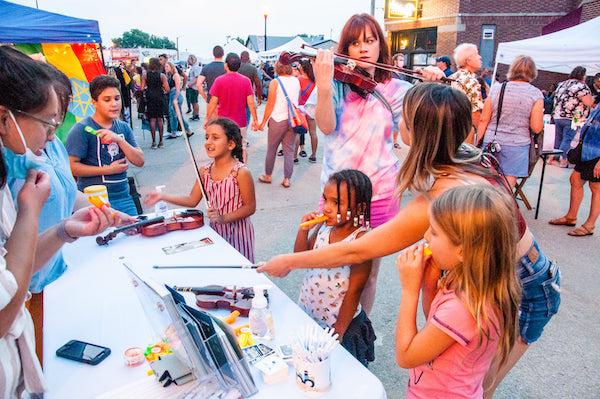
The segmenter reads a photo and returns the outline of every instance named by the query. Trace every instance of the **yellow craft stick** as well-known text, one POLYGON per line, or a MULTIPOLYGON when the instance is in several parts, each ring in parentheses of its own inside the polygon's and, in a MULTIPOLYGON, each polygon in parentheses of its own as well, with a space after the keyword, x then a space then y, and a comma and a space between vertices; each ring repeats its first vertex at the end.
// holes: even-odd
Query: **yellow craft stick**
POLYGON ((328 217, 324 215, 323 215, 314 219, 301 223, 300 226, 301 227, 303 228, 312 226, 319 223, 324 222, 328 220, 328 217))

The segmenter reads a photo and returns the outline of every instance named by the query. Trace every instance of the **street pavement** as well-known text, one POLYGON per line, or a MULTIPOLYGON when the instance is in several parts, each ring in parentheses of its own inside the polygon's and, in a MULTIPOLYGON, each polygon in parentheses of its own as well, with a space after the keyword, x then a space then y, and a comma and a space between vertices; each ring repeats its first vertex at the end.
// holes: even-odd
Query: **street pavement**
MULTIPOLYGON (((595 236, 576 238, 567 236, 568 228, 551 226, 546 221, 567 211, 569 195, 569 170, 547 166, 539 220, 534 220, 534 211, 523 210, 523 214, 544 252, 561 266, 562 301, 558 314, 551 320, 540 340, 533 345, 497 390, 495 398, 600 398, 600 237, 600 232, 595 236)), ((317 164, 309 164, 307 158, 300 158, 300 164, 295 166, 290 188, 286 189, 279 185, 283 177, 283 158, 277 157, 272 185, 256 183, 257 210, 252 219, 256 233, 255 252, 257 260, 266 260, 274 255, 292 251, 298 223, 302 215, 316 208, 320 196, 319 181, 322 153, 319 147, 317 164)), ((377 297, 371 317, 377 336, 375 361, 369 368, 383 383, 389 398, 404 398, 408 380, 408 371, 398 367, 394 360, 394 331, 400 296, 400 286, 395 264, 395 254, 383 259, 378 281, 377 297)), ((151 141, 149 131, 141 132, 139 120, 135 119, 136 137, 145 154, 146 162, 143 168, 130 167, 129 173, 134 176, 141 195, 148 193, 158 185, 166 185, 165 191, 175 194, 189 193, 195 177, 183 138, 165 141, 165 148, 161 150, 150 150, 151 141)), ((266 131, 249 133, 249 168, 255 180, 263 172, 267 138, 266 131)), ((286 279, 274 279, 274 283, 293 299, 297 299, 303 273, 295 270, 286 279)), ((203 147, 204 137, 201 121, 190 123, 196 134, 190 139, 199 163, 209 162, 203 147)), ((523 189, 534 206, 537 195, 541 166, 541 161, 523 189)), ((589 189, 587 189, 579 216, 580 223, 587 217, 590 201, 589 189)), ((397 152, 401 160, 407 152, 404 147, 397 152)), ((262 116, 265 104, 259 108, 258 114, 262 116)), ((424 318, 420 315, 419 326, 424 325, 424 318)), ((308 137, 306 148, 309 153, 310 141, 308 137)), ((206 108, 201 104, 201 118, 206 108)))

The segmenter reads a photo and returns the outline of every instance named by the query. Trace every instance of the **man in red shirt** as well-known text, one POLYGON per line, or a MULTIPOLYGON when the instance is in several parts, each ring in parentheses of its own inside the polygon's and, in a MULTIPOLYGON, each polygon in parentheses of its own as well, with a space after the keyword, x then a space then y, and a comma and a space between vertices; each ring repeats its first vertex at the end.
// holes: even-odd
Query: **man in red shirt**
POLYGON ((234 53, 230 53, 226 56, 225 63, 226 74, 219 76, 214 82, 210 90, 210 94, 211 98, 207 108, 207 115, 205 120, 204 127, 210 120, 216 116, 229 118, 236 122, 240 128, 242 133, 244 148, 244 162, 246 162, 246 133, 247 129, 246 110, 246 105, 249 109, 252 117, 252 129, 257 131, 258 123, 251 80, 237 72, 241 65, 240 57, 234 53))

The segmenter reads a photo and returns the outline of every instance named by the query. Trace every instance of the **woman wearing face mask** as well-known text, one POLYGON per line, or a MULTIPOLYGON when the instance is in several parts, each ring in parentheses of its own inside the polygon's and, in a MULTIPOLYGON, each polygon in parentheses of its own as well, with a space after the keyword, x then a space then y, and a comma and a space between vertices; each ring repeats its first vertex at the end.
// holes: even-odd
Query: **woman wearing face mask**
POLYGON ((74 212, 63 210, 69 206, 73 208, 74 196, 66 185, 55 184, 61 174, 58 166, 48 166, 49 159, 54 153, 47 144, 55 139, 54 132, 62 119, 66 107, 61 104, 55 85, 56 73, 50 73, 49 66, 40 63, 7 46, 0 46, 0 132, 2 160, 0 164, 0 207, 2 214, 0 224, 0 286, 0 398, 19 398, 22 392, 41 393, 45 388, 39 362, 35 355, 33 327, 30 315, 24 306, 32 276, 46 267, 54 267, 53 257, 65 242, 71 242, 82 236, 96 235, 108 227, 117 224, 121 214, 107 208, 88 207, 74 212), (20 181, 19 186, 20 190, 15 196, 18 213, 15 209, 11 190, 5 183, 8 177, 20 181), (69 216, 50 225, 46 221, 62 212, 69 216), (47 201, 50 191, 61 200, 47 201), (38 231, 45 225, 49 225, 38 237, 38 231))

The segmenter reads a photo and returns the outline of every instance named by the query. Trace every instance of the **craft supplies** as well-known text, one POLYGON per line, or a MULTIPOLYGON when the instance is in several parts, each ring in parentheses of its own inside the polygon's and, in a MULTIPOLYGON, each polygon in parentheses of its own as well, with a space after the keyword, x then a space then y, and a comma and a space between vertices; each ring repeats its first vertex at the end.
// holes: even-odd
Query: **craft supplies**
MULTIPOLYGON (((165 201, 161 199, 161 200, 157 201, 155 205, 155 214, 158 216, 162 216, 166 217, 167 215, 168 210, 168 206, 166 202, 165 201)), ((155 187, 157 193, 162 193, 162 189, 166 187, 164 185, 160 185, 155 187)))
POLYGON ((262 359, 270 355, 275 353, 273 349, 266 345, 261 343, 254 345, 243 348, 243 351, 248 360, 249 364, 253 364, 262 359))
POLYGON ((278 383, 287 379, 288 375, 289 367, 285 361, 275 354, 272 354, 256 362, 254 365, 261 373, 263 380, 266 384, 274 384, 278 383))
POLYGON ((148 345, 144 353, 145 358, 150 362, 157 360, 161 356, 173 353, 172 352, 168 343, 162 341, 152 345, 148 345))
POLYGON ((126 365, 130 367, 136 367, 144 363, 145 359, 144 352, 141 348, 135 347, 125 349, 124 353, 124 357, 126 365))
POLYGON ((219 265, 221 266, 215 265, 154 265, 153 268, 156 269, 216 269, 255 269, 259 267, 265 263, 256 263, 258 264, 240 265, 219 265))
POLYGON ((322 216, 319 216, 314 219, 301 223, 299 227, 304 228, 312 226, 316 224, 324 222, 328 220, 328 217, 324 215, 320 215, 322 216))
POLYGON ((104 205, 110 206, 108 195, 107 187, 104 185, 90 185, 92 186, 85 187, 83 191, 87 198, 88 202, 98 208, 100 208, 104 205))
POLYGON ((230 325, 235 323, 235 322, 239 315, 240 317, 240 313, 238 310, 234 310, 227 316, 222 319, 225 323, 230 324, 230 325))
POLYGON ((315 324, 309 324, 299 331, 292 345, 294 351, 293 356, 293 362, 295 367, 296 381, 298 385, 302 390, 320 392, 328 389, 331 384, 330 371, 330 354, 338 343, 337 339, 339 336, 332 328, 322 329, 315 324))
POLYGON ((99 136, 99 135, 98 131, 94 129, 90 126, 85 126, 84 129, 84 131, 95 136, 99 136))

